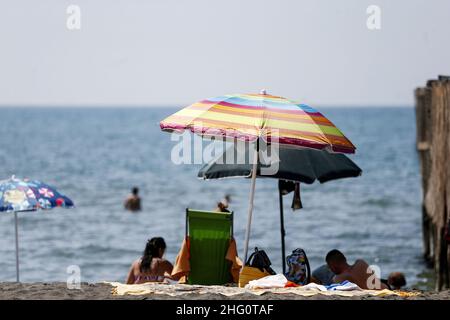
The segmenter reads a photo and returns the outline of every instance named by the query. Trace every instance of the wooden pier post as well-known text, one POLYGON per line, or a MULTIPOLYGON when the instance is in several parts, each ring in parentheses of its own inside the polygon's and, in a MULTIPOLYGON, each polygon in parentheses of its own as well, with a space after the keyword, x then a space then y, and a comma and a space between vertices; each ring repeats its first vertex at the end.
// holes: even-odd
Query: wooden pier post
POLYGON ((424 259, 429 265, 434 267, 436 278, 436 290, 441 290, 450 287, 449 267, 450 263, 450 252, 445 237, 445 228, 450 217, 450 95, 450 77, 439 76, 437 80, 429 80, 426 86, 415 90, 416 106, 417 148, 419 155, 422 178, 423 201, 422 212, 424 259))

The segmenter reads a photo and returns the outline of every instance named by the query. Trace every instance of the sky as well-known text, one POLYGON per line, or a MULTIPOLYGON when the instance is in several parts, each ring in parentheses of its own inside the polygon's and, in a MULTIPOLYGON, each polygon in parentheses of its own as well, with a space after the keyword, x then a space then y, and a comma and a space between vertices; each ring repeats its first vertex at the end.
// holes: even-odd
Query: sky
POLYGON ((414 102, 413 90, 440 74, 450 74, 450 0, 319 0, 311 1, 289 0, 98 0, 27 0, 0 0, 0 106, 185 106, 201 99, 231 93, 251 93, 266 89, 268 93, 285 97, 315 106, 412 106, 414 102), (378 5, 380 29, 369 29, 366 22, 374 16, 365 12, 370 5, 378 5), (77 5, 80 11, 80 29, 68 29, 67 20, 73 22, 73 12, 67 13, 69 5, 77 5))

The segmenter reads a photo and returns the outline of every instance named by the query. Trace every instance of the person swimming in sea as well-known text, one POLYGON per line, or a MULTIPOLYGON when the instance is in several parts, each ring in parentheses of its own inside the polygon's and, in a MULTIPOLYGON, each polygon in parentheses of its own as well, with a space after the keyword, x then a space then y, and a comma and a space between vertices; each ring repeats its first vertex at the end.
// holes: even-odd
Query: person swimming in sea
POLYGON ((231 196, 227 194, 222 201, 218 202, 215 211, 218 212, 230 212, 230 210, 228 208, 231 201, 231 196))
POLYGON ((166 248, 166 244, 163 238, 159 237, 155 237, 147 241, 145 249, 141 258, 133 262, 130 268, 126 283, 129 284, 138 284, 148 282, 163 282, 166 278, 170 278, 173 267, 171 263, 163 258, 166 248))
POLYGON ((139 189, 136 187, 134 187, 133 186, 131 195, 128 196, 124 203, 124 207, 126 210, 134 212, 142 210, 141 209, 141 199, 139 195, 139 189))

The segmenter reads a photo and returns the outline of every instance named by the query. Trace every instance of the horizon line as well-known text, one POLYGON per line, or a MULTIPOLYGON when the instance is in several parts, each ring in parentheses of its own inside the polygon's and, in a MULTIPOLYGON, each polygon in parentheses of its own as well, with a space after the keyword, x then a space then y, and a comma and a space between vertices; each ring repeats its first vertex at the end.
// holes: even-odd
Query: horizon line
MULTIPOLYGON (((189 106, 190 104, 181 105, 171 104, 163 104, 159 105, 155 104, 142 105, 132 104, 134 105, 114 104, 79 104, 81 105, 63 104, 60 105, 56 104, 51 104, 47 105, 41 104, 18 104, 14 105, 0 104, 0 109, 13 108, 50 108, 55 109, 59 108, 86 109, 124 109, 128 108, 141 109, 153 109, 174 108, 178 108, 180 109, 189 106)), ((360 104, 317 104, 313 105, 307 104, 309 106, 316 108, 355 108, 359 109, 372 108, 415 108, 415 104, 366 104, 368 105, 360 104)))

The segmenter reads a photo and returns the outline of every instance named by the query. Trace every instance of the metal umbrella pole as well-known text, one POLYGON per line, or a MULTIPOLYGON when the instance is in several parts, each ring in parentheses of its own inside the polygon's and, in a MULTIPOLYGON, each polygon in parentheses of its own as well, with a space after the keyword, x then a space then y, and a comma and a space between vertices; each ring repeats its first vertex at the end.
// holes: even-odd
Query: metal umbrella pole
POLYGON ((286 236, 284 225, 284 214, 283 201, 283 197, 280 183, 280 179, 278 185, 279 192, 279 196, 280 216, 280 223, 281 239, 282 259, 282 266, 283 274, 285 274, 286 270, 285 259, 286 255, 285 254, 285 234, 286 236))
POLYGON ((15 238, 16 256, 16 281, 19 282, 19 252, 18 233, 18 220, 17 213, 15 210, 14 214, 15 220, 15 238))
POLYGON ((255 189, 256 180, 257 172, 258 157, 259 149, 259 141, 257 140, 254 153, 253 162, 251 181, 251 185, 249 201, 248 214, 247 224, 246 231, 245 239, 244 254, 244 264, 246 263, 248 255, 248 249, 250 233, 251 223, 252 219, 253 205, 255 189))

